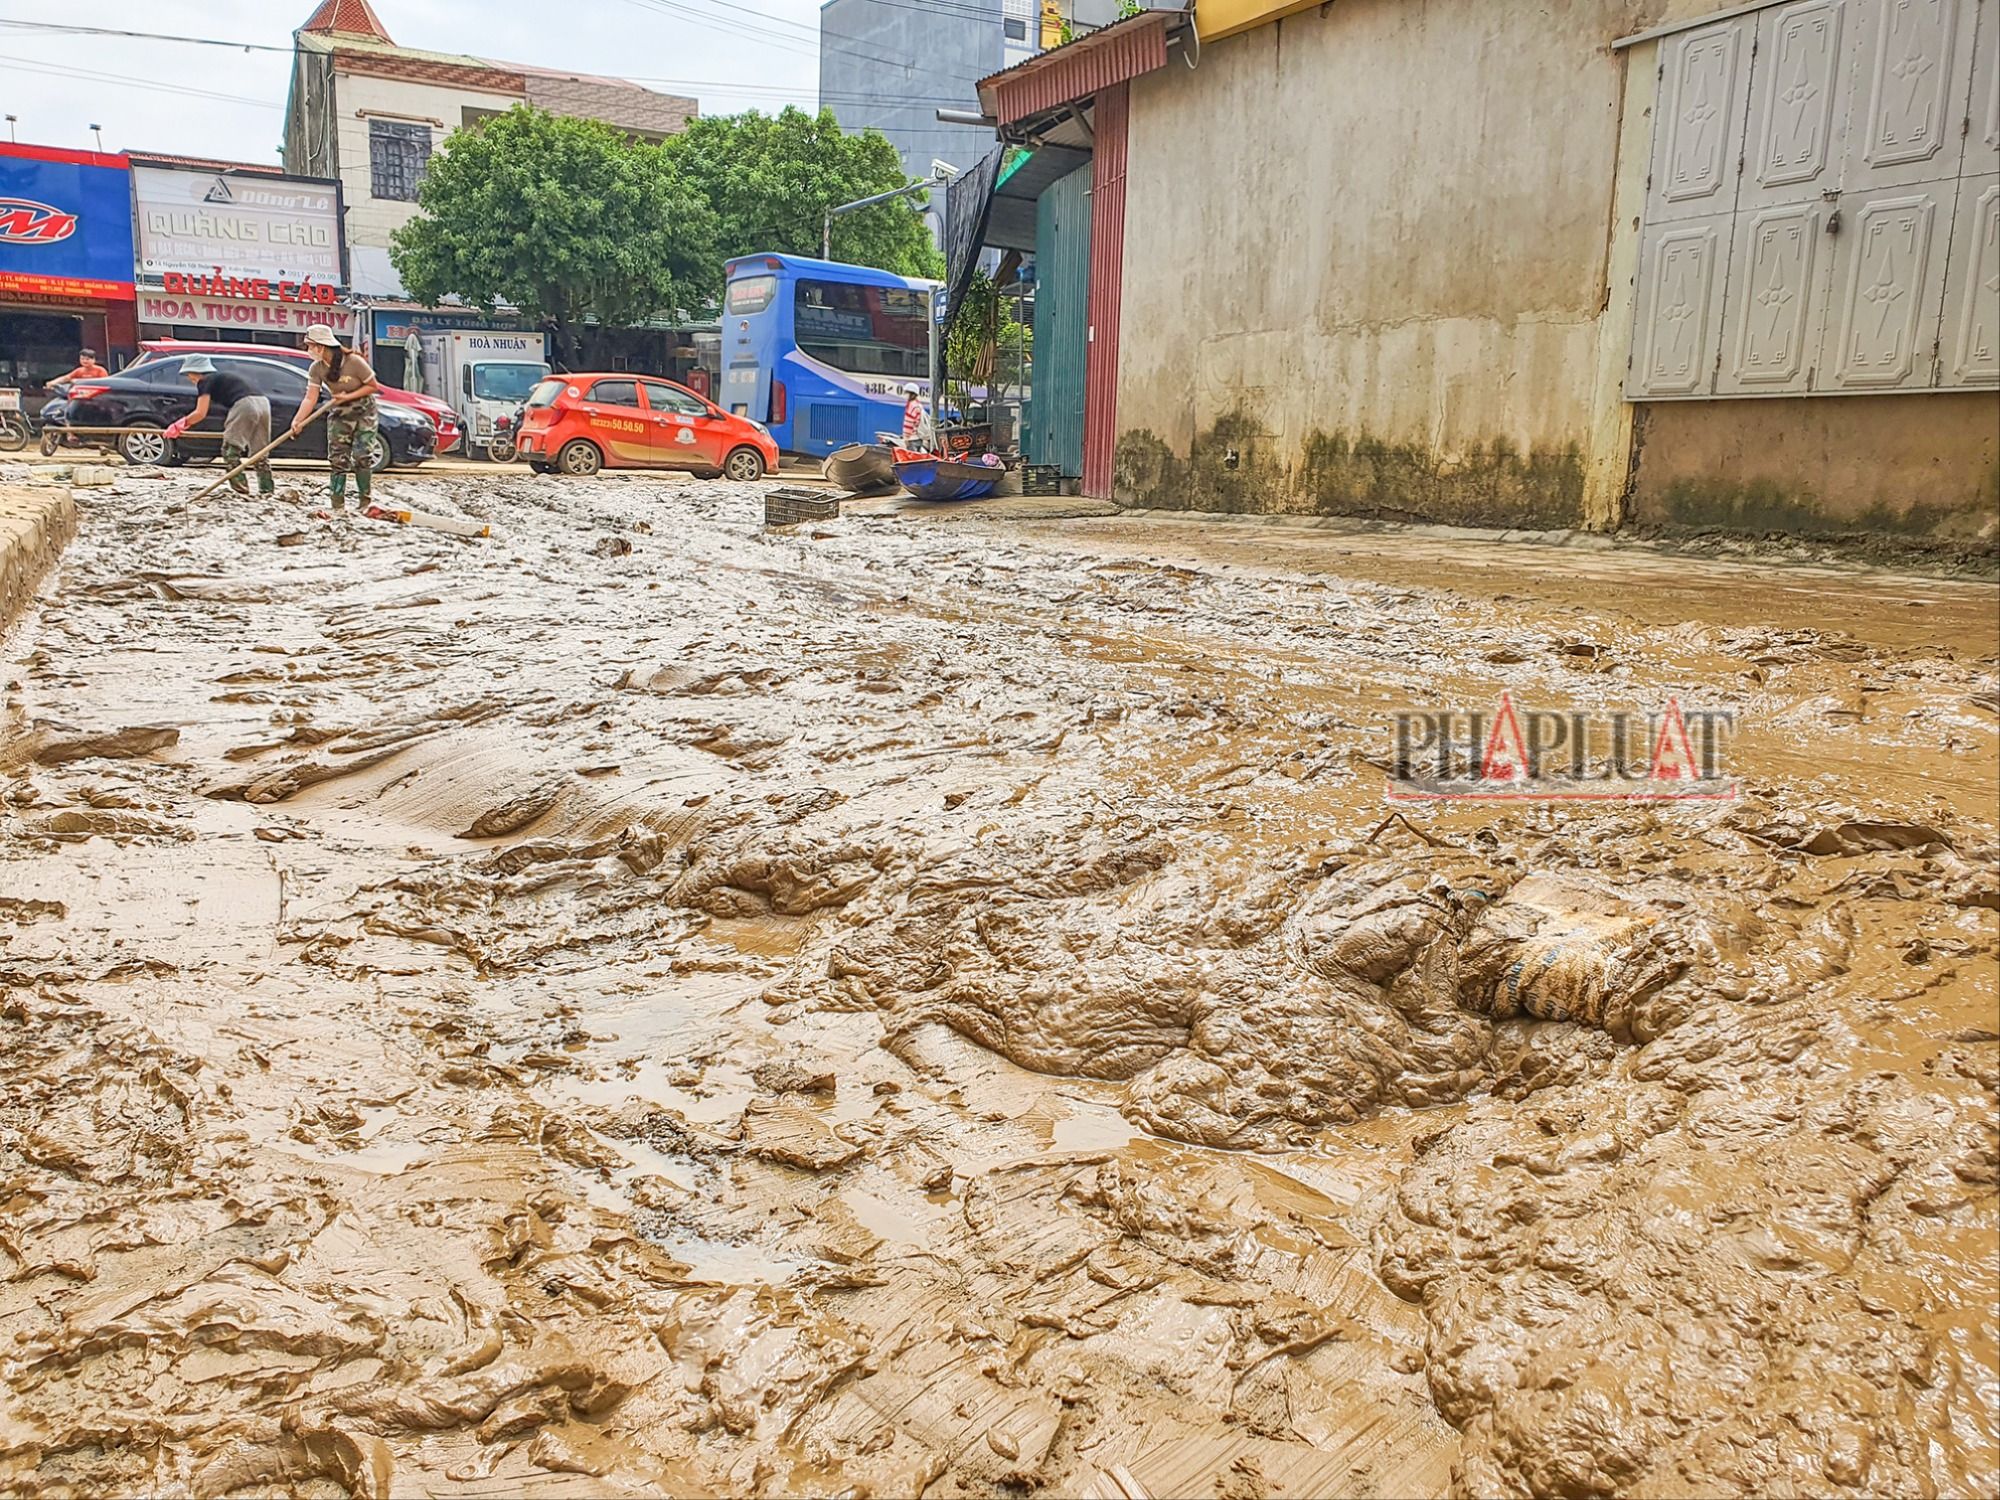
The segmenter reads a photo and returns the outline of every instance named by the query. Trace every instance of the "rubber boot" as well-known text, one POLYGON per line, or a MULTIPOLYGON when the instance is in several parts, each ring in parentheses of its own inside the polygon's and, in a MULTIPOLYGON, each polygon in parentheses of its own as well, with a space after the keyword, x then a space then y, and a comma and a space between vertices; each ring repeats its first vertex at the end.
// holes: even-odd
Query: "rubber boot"
MULTIPOLYGON (((226 467, 234 469, 248 456, 248 451, 235 445, 225 445, 222 454, 222 460, 226 467)), ((248 482, 243 474, 237 473, 228 482, 229 488, 236 494, 247 498, 250 493, 248 482)))
POLYGON ((355 476, 358 496, 358 507, 364 511, 369 507, 372 487, 372 471, 358 469, 355 476))
POLYGON ((331 475, 331 485, 332 507, 335 512, 344 512, 346 503, 347 474, 336 472, 331 475))
POLYGON ((276 491, 275 480, 273 473, 268 467, 263 467, 258 470, 258 492, 260 496, 268 497, 274 495, 276 491))

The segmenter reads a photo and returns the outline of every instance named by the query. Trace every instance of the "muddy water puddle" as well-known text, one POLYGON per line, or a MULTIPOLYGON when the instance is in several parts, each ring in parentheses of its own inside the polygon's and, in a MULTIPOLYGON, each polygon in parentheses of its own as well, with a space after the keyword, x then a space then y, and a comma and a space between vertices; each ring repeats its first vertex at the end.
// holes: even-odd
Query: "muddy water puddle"
POLYGON ((0 919, 0 1163, 11 1211, 0 1236, 0 1485, 23 1494, 358 1495, 855 1494, 1140 1496, 1989 1493, 2000 1480, 1996 949, 1994 591, 1974 585, 1278 532, 1131 519, 1045 524, 861 514, 790 537, 760 534, 756 490, 667 479, 558 482, 402 479, 419 508, 491 520, 491 542, 230 506, 189 524, 183 480, 126 480, 93 507, 48 603, 10 638, 0 919), (1499 695, 1592 711, 1677 695, 1738 714, 1736 801, 1699 807, 1392 808, 1382 800, 1394 712, 1499 695))

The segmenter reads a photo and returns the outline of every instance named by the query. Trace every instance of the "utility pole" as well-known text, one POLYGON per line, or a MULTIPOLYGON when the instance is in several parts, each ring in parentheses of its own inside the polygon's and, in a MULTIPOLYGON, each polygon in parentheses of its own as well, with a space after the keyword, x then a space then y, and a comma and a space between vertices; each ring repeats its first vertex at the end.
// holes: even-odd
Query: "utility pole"
MULTIPOLYGON (((831 260, 830 242, 832 219, 836 216, 919 193, 934 187, 945 187, 958 175, 959 169, 949 163, 934 158, 929 176, 909 183, 900 188, 828 208, 823 215, 822 260, 831 260)), ((940 362, 940 331, 938 321, 938 291, 934 289, 927 301, 926 314, 929 325, 929 373, 930 405, 934 436, 942 424, 942 374, 940 362)))

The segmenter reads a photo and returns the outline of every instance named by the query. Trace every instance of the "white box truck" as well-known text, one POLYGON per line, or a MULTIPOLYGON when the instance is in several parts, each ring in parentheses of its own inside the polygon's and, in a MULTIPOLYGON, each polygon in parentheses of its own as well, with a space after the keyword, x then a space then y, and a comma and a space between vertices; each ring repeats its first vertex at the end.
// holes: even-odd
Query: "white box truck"
POLYGON ((453 408, 462 421, 468 456, 488 457, 500 419, 512 417, 548 369, 544 335, 511 331, 452 330, 421 334, 424 389, 453 408))

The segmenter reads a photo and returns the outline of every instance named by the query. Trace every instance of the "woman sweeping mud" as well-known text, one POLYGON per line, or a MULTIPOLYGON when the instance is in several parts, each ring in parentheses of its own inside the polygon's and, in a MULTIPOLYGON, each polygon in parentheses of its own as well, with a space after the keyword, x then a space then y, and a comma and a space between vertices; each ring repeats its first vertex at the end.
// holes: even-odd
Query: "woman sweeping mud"
POLYGON ((370 365, 359 355, 341 345, 328 325, 315 324, 306 331, 303 342, 317 356, 309 371, 309 384, 289 431, 296 438, 316 406, 322 385, 328 390, 332 409, 327 418, 327 453, 331 471, 331 492, 334 510, 344 510, 348 475, 355 475, 359 502, 365 508, 370 498, 372 476, 366 461, 356 467, 355 447, 376 432, 378 424, 377 381, 370 365))

